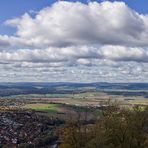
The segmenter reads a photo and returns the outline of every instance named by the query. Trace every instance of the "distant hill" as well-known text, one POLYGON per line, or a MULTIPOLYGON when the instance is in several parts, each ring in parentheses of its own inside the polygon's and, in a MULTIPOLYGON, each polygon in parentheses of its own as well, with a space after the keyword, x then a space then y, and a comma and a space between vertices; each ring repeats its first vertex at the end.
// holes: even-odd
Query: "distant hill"
POLYGON ((148 90, 148 83, 112 83, 102 82, 86 83, 79 83, 63 82, 46 82, 48 83, 40 82, 42 83, 38 82, 23 82, 11 83, 5 82, 7 83, 0 83, 0 89, 11 88, 24 88, 41 87, 47 88, 64 87, 71 87, 75 88, 84 87, 93 87, 97 89, 124 89, 129 90, 127 89, 132 90, 148 90))
POLYGON ((148 83, 110 83, 104 82, 86 83, 77 83, 59 82, 44 83, 36 82, 19 82, 17 83, 0 83, 0 96, 6 96, 22 94, 47 94, 52 93, 50 94, 58 93, 62 94, 71 93, 76 92, 74 93, 81 92, 85 92, 89 90, 100 91, 109 91, 109 90, 113 91, 126 90, 130 91, 131 90, 144 91, 148 91, 148 83))

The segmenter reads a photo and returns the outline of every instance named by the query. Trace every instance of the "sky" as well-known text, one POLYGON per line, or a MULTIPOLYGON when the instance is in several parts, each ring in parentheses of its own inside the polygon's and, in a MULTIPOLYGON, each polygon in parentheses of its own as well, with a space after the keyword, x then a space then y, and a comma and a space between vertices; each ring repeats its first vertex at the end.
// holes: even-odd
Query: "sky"
POLYGON ((73 0, 66 1, 38 0, 10 0, 1 0, 0 11, 0 82, 148 82, 148 6, 148 1, 142 0, 128 0, 121 1, 86 0, 77 1, 73 0))

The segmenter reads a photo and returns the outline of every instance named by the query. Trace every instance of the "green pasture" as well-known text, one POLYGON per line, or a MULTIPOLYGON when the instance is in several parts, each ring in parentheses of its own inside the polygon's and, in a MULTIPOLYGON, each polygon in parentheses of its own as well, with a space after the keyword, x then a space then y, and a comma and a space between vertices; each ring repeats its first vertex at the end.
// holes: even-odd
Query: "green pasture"
POLYGON ((59 106, 61 105, 57 104, 52 104, 46 103, 48 104, 44 103, 46 104, 42 103, 38 103, 34 104, 29 104, 25 105, 25 108, 30 109, 32 109, 38 111, 44 111, 50 113, 56 113, 60 111, 59 106))

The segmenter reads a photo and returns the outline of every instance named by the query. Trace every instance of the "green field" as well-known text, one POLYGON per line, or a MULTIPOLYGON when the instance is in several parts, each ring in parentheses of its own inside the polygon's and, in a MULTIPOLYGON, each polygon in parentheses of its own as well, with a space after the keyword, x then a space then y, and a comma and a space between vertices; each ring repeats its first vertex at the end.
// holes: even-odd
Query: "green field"
POLYGON ((27 109, 31 109, 37 111, 42 111, 44 112, 40 112, 38 113, 44 115, 49 116, 51 115, 57 117, 61 119, 65 119, 74 118, 72 119, 78 118, 79 115, 81 115, 82 120, 85 116, 87 113, 87 118, 90 119, 95 119, 99 117, 102 113, 101 111, 96 109, 84 107, 84 106, 67 105, 62 104, 43 103, 36 103, 32 104, 26 104, 24 107, 27 109))
POLYGON ((59 106, 61 105, 57 104, 47 104, 49 103, 45 104, 47 103, 43 104, 41 103, 38 103, 34 104, 28 104, 24 107, 28 109, 32 109, 38 111, 45 111, 51 113, 55 113, 60 112, 59 106))

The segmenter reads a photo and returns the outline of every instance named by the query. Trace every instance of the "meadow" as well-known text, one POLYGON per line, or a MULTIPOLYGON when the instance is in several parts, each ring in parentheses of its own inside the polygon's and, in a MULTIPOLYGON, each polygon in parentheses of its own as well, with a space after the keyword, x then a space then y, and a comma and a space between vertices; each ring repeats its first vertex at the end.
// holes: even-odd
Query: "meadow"
POLYGON ((24 108, 29 109, 35 110, 38 111, 42 111, 50 113, 56 113, 62 111, 60 109, 60 105, 58 104, 42 103, 35 103, 33 104, 28 104, 24 106, 24 108))

